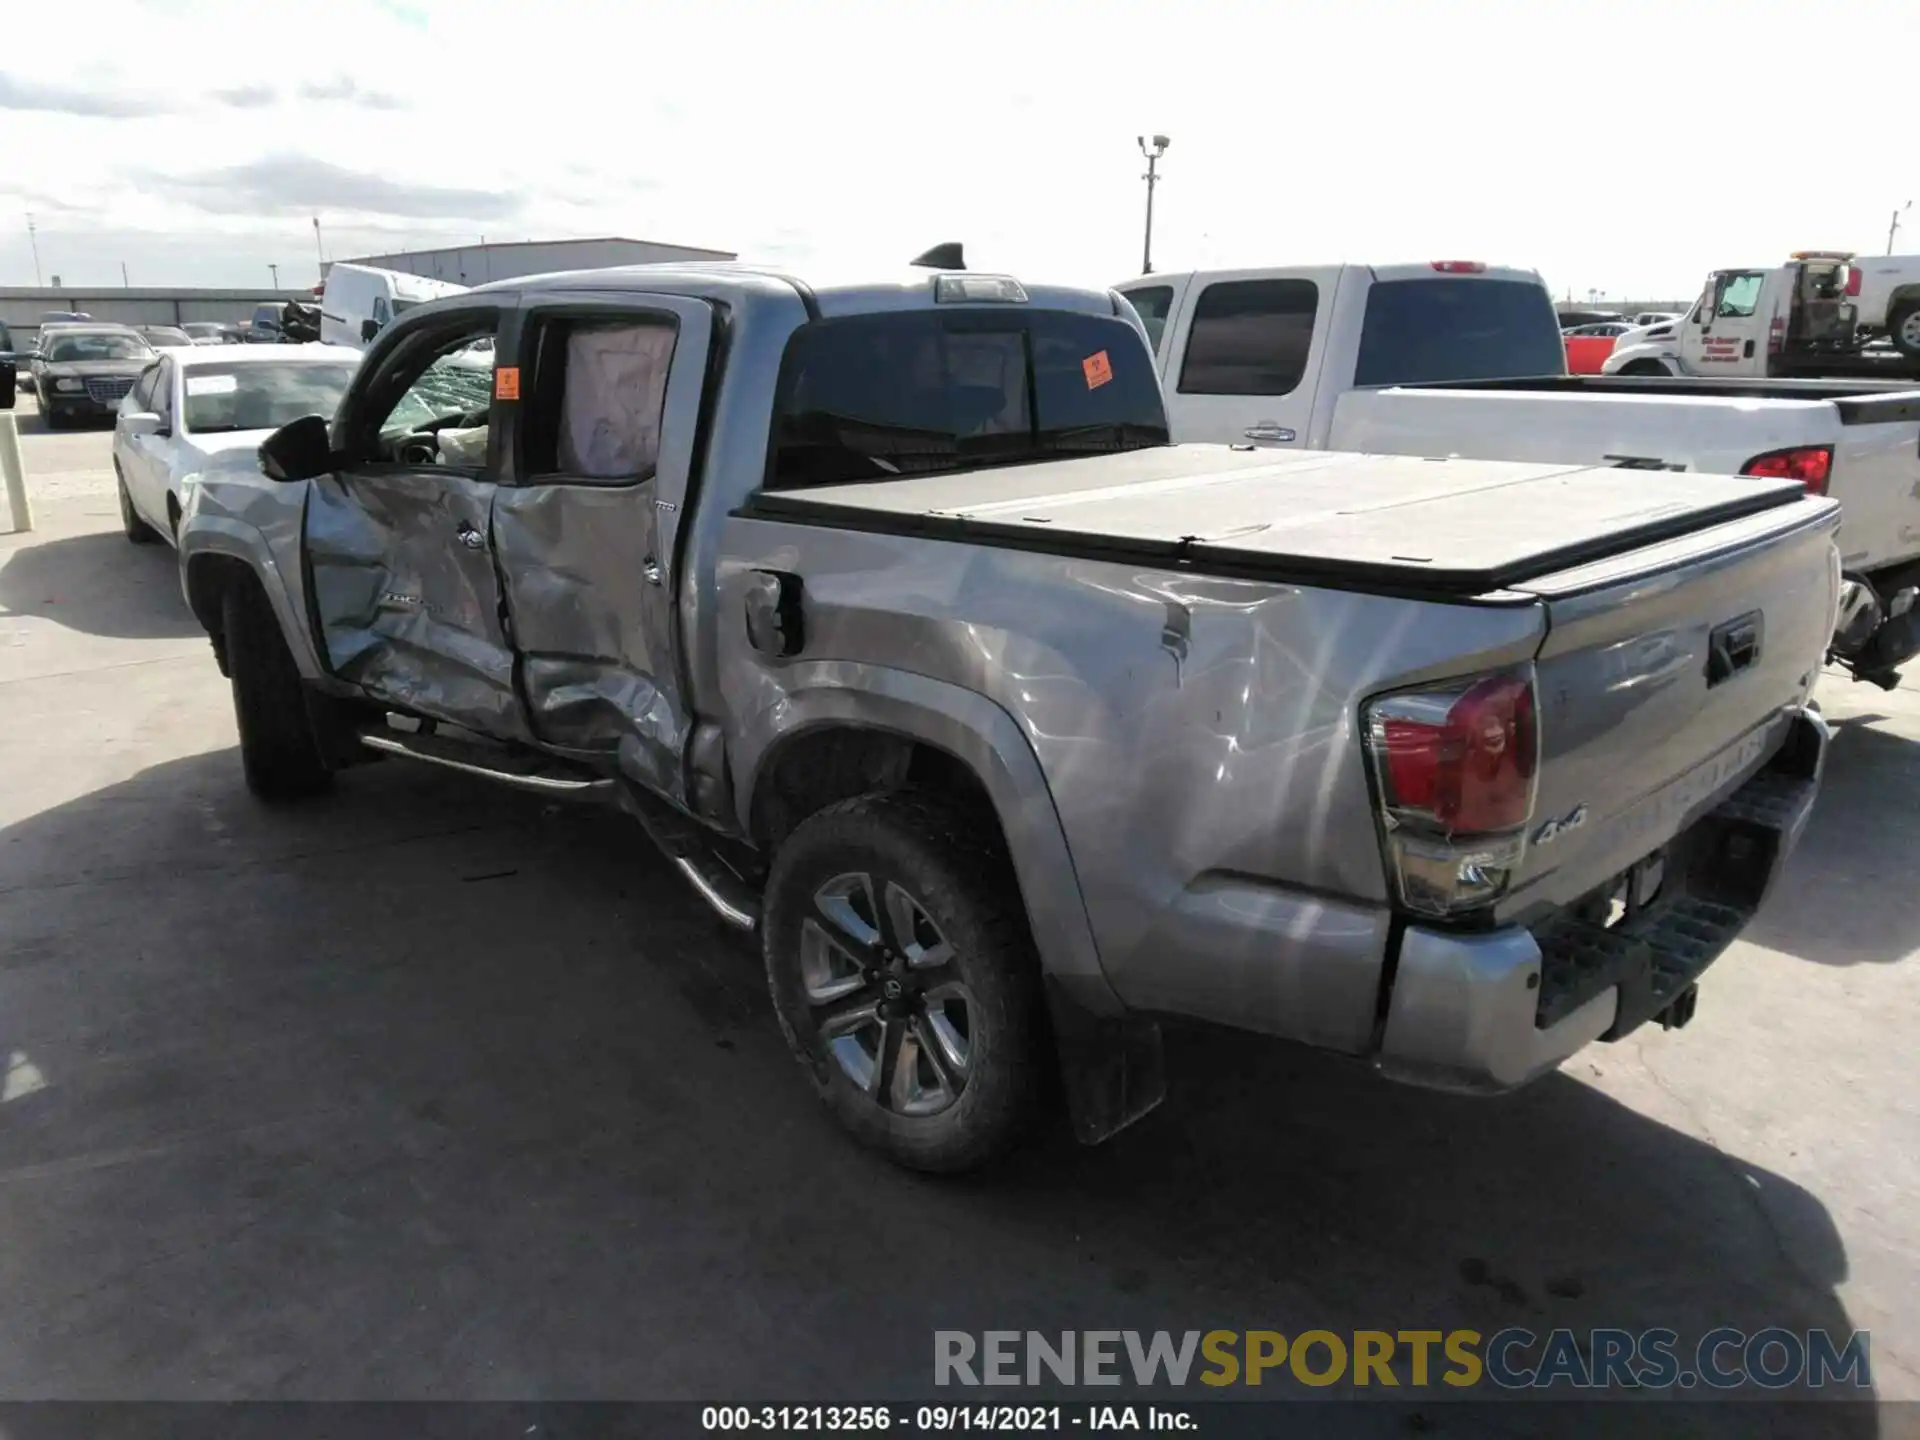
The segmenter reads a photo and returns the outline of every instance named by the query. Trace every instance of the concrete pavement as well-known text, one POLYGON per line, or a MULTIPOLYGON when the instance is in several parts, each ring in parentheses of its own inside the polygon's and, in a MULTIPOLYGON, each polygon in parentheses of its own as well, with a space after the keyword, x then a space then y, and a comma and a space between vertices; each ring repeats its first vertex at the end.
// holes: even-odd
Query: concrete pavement
MULTIPOLYGON (((995 1176, 945 1183, 904 1175, 845 1143, 807 1092, 778 1035, 753 952, 717 927, 628 824, 393 763, 350 773, 323 803, 270 812, 242 789, 226 686, 179 596, 170 551, 121 539, 103 433, 46 435, 22 423, 41 531, 0 540, 0 1135, 0 1397, 872 1399, 927 1391, 935 1328, 1454 1328, 1871 1328, 1878 1394, 1920 1400, 1920 1110, 1909 1075, 1920 1000, 1920 900, 1909 880, 1920 819, 1920 697, 1827 682, 1821 697, 1841 728, 1822 805, 1782 892, 1750 935, 1709 974, 1693 1026, 1597 1048, 1518 1097, 1478 1102, 1389 1087, 1356 1065, 1227 1034, 1174 1033, 1172 1101, 1116 1144, 1089 1152, 1058 1135, 995 1176)), ((1875 1434, 1870 1418, 1833 1412, 1830 1433, 1875 1434)))

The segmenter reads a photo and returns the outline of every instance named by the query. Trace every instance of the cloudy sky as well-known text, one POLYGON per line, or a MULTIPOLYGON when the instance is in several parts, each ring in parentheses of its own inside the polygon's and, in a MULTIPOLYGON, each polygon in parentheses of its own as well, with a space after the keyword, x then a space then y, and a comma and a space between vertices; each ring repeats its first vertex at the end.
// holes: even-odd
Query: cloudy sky
MULTIPOLYGON (((1176 5, 1040 0, 652 4, 645 0, 342 0, 298 9, 286 0, 93 0, 87 7, 15 6, 0 61, 0 285, 34 283, 26 216, 34 215, 42 270, 72 285, 133 284, 215 284, 312 283, 317 214, 329 257, 487 239, 615 235, 727 249, 791 265, 894 266, 938 239, 963 239, 974 264, 1096 284, 1138 272, 1142 198, 1138 132, 1170 134, 1156 216, 1156 267, 1466 256, 1535 266, 1557 290, 1678 299, 1713 265, 1771 262, 1795 247, 1884 248, 1889 211, 1920 194, 1920 162, 1883 105, 1838 131, 1826 99, 1793 122, 1794 89, 1882 85, 1872 38, 1910 34, 1916 0, 1853 0, 1840 14, 1780 0, 1196 0, 1176 5)), ((1920 252, 1919 209, 1900 248, 1920 252)))

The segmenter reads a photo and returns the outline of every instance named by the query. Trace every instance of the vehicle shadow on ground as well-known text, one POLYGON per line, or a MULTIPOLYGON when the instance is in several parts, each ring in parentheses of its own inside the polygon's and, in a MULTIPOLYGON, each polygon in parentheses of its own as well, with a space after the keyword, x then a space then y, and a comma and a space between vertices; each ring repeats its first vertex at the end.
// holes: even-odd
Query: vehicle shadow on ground
POLYGON ((176 553, 164 541, 142 546, 131 545, 119 530, 95 532, 25 544, 0 558, 0 613, 44 618, 71 630, 99 636, 132 639, 184 638, 203 633, 182 596, 176 553))
POLYGON ((1920 892, 1913 884, 1913 857, 1920 852, 1920 745, 1874 723, 1886 717, 1868 714, 1837 721, 1813 815, 1778 889, 1744 936, 1751 942, 1821 964, 1840 966, 1904 961, 1920 946, 1920 892))
MULTIPOLYGON (((993 1173, 956 1181, 908 1175, 853 1147, 830 1124, 777 1033, 754 948, 720 928, 621 816, 560 808, 392 761, 350 773, 319 803, 268 811, 245 796, 230 749, 171 762, 0 831, 0 1054, 26 1058, 39 1084, 0 1108, 0 1232, 8 1236, 0 1315, 0 1396, 898 1399, 931 1396, 936 1329, 1528 1329, 1668 1326, 1692 1338, 1715 1326, 1849 1329, 1836 1289, 1848 1271, 1840 1236, 1818 1200, 1793 1184, 1558 1075, 1506 1101, 1473 1101, 1388 1086, 1356 1064, 1199 1029, 1171 1033, 1172 1100, 1103 1149, 1078 1149, 1057 1128, 993 1173)), ((1303 1414, 1288 1433, 1354 1433, 1386 1419, 1303 1414)), ((1872 1414, 1836 1407, 1820 1415, 1825 1434, 1875 1434, 1872 1414)), ((1753 1410, 1731 1406, 1692 1433, 1746 1434, 1753 1410)), ((1483 1434, 1438 1403, 1418 1430, 1483 1434)))

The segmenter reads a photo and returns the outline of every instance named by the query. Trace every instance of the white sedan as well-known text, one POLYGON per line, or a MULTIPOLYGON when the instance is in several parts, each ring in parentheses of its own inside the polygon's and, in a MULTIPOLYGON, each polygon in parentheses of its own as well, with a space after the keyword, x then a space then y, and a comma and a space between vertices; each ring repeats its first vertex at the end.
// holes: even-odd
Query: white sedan
POLYGON ((210 456, 222 451, 255 447, 281 425, 313 413, 331 417, 361 358, 352 348, 308 344, 241 347, 169 347, 139 378, 119 407, 112 446, 122 517, 128 539, 136 544, 173 538, 181 510, 181 480, 199 470, 210 456))

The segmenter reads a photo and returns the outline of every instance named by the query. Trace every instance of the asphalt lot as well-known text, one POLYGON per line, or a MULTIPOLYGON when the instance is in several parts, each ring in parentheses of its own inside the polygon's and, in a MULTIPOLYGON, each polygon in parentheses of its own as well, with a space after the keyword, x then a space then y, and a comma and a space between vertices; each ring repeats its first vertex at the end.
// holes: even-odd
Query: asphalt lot
MULTIPOLYGON (((323 803, 269 813, 242 789, 226 686, 178 593, 171 552, 120 537, 104 431, 46 435, 24 397, 20 426, 40 528, 0 539, 0 1284, 0 1398, 904 1398, 928 1391, 935 1329, 1585 1327, 1870 1329, 1878 1396, 1920 1400, 1920 1112, 1912 1081, 1920 949, 1920 695, 1826 682, 1820 698, 1841 726, 1820 811, 1770 911, 1708 976, 1693 1026, 1595 1049, 1518 1097, 1477 1102, 1391 1087, 1354 1064, 1216 1032, 1171 1035, 1174 1096, 1158 1115, 1098 1151, 1056 1137, 996 1175, 955 1183, 906 1176, 845 1143, 804 1088, 774 1026, 753 952, 716 926, 628 824, 394 763, 354 772, 323 803)), ((1895 1433, 1883 1418, 1833 1410, 1831 1433, 1895 1433)), ((1711 1430, 1753 1434, 1737 1405, 1711 1430)))

